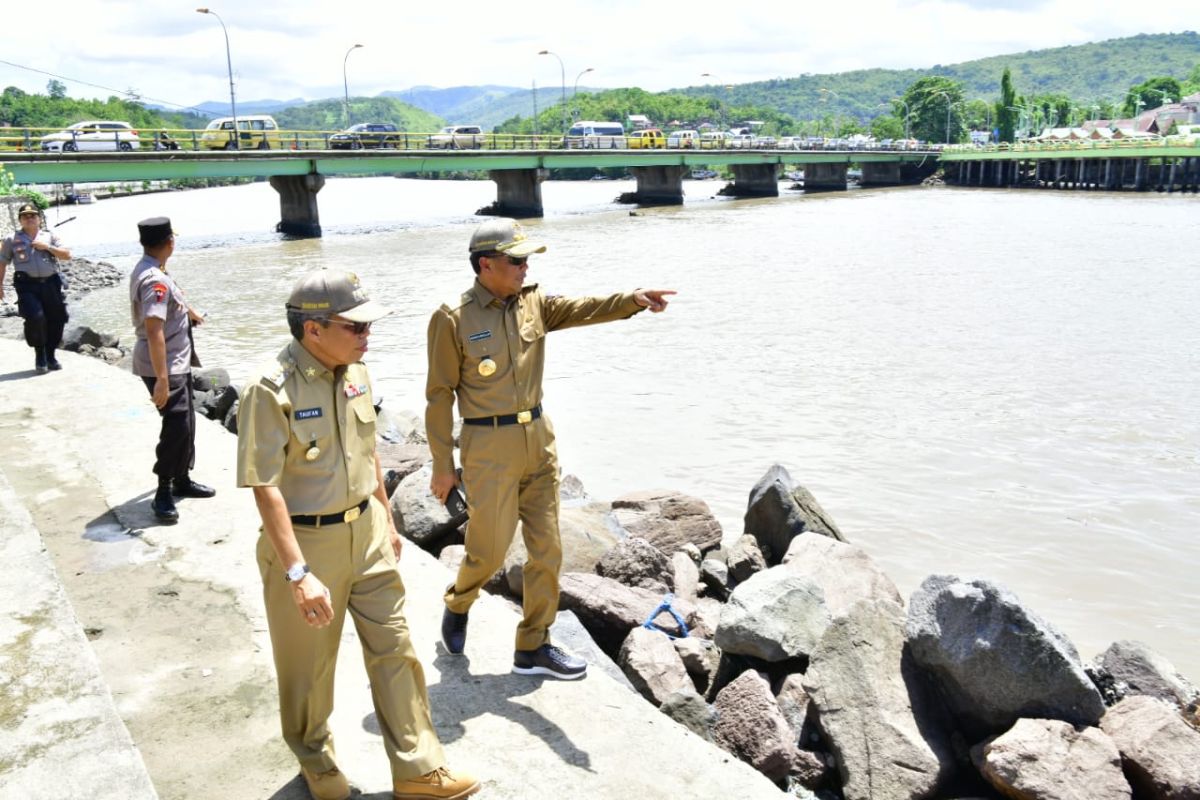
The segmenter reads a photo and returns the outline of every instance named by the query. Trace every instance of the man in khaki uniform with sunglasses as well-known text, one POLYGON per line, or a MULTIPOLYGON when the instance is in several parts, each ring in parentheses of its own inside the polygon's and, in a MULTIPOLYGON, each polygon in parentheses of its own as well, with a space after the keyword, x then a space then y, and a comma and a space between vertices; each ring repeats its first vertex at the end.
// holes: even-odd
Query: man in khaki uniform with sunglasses
POLYGON ((573 679, 584 677, 587 663, 552 645, 548 632, 558 609, 561 550, 559 531, 559 473, 553 429, 541 406, 545 337, 550 331, 629 318, 647 308, 654 312, 664 311, 673 290, 645 290, 592 298, 547 297, 535 284, 524 285, 529 255, 546 251, 545 245, 529 239, 516 221, 497 217, 477 227, 469 243, 470 261, 477 280, 456 302, 439 307, 429 322, 426 428, 433 459, 432 493, 443 503, 456 484, 452 429, 455 400, 464 423, 460 437, 462 475, 469 511, 464 557, 454 582, 446 591, 441 640, 450 654, 464 653, 468 612, 483 585, 500 568, 520 519, 528 557, 523 570, 523 619, 516 632, 513 672, 573 679))
POLYGON ((311 794, 318 800, 343 800, 351 795, 350 783, 338 768, 328 721, 333 707, 334 671, 342 627, 348 612, 353 618, 362 646, 376 713, 393 778, 393 793, 397 800, 457 800, 475 793, 480 784, 471 776, 450 773, 432 721, 423 670, 413 648, 403 610, 405 590, 397 567, 402 546, 389 510, 376 449, 376 418, 369 375, 363 363, 372 322, 391 312, 369 298, 353 273, 323 270, 310 273, 297 282, 287 302, 287 319, 293 338, 263 375, 243 389, 238 412, 238 485, 252 487, 263 525, 257 552, 277 674, 283 737, 297 758, 311 794))

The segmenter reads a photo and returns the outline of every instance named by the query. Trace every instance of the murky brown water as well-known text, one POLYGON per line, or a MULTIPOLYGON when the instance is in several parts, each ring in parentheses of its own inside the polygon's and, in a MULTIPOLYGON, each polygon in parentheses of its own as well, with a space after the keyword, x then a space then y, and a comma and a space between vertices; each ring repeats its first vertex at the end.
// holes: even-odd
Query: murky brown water
MULTIPOLYGON (((1197 197, 910 188, 756 201, 713 200, 714 182, 688 182, 685 207, 629 212, 608 202, 631 182, 546 183, 547 219, 530 224, 551 248, 532 261, 531 276, 555 293, 604 293, 642 285, 680 290, 668 314, 556 334, 550 339, 545 404, 558 429, 561 460, 599 498, 654 486, 680 489, 708 500, 730 536, 739 533, 748 490, 773 462, 779 462, 814 493, 851 540, 867 548, 907 595, 931 572, 983 576, 1004 584, 1070 636, 1087 659, 1116 639, 1145 640, 1200 682, 1200 281, 1194 241, 1197 197)), ((286 340, 282 304, 292 280, 321 264, 351 269, 399 312, 376 326, 369 363, 389 408, 423 409, 424 331, 430 310, 471 282, 465 251, 474 209, 493 200, 493 184, 380 179, 330 180, 320 197, 325 239, 282 242, 269 233, 278 217, 277 197, 267 184, 108 201, 60 213, 79 217, 59 230, 79 254, 133 265, 135 220, 156 213, 170 213, 182 235, 173 270, 212 320, 198 336, 203 356, 242 377, 286 340)), ((124 289, 96 293, 77 306, 76 317, 106 329, 129 329, 124 289)))

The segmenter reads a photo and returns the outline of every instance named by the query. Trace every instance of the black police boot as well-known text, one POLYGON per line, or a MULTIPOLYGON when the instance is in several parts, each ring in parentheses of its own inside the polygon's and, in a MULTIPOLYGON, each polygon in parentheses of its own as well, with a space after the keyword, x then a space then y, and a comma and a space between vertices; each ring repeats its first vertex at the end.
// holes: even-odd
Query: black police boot
POLYGON ((178 478, 172 481, 171 492, 174 496, 184 498, 210 498, 216 495, 216 490, 213 488, 197 482, 191 479, 189 475, 182 478, 178 478))
POLYGON ((35 370, 37 374, 45 374, 48 370, 47 362, 45 352, 45 348, 41 347, 35 347, 35 370))
POLYGON ((443 616, 441 631, 442 643, 451 655, 460 655, 464 652, 467 629, 468 613, 457 613, 445 608, 443 616))
POLYGON ((160 480, 155 496, 152 502, 151 507, 156 517, 163 522, 174 523, 178 521, 179 515, 171 491, 171 481, 160 480))
POLYGON ((62 369, 62 366, 55 356, 55 347, 45 347, 45 357, 46 367, 51 371, 58 371, 62 369))

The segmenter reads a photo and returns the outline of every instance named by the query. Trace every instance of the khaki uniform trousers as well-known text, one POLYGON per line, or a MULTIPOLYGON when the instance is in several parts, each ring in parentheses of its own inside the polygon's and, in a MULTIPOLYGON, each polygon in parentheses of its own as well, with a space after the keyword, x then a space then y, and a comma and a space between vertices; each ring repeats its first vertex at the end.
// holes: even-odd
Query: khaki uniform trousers
POLYGON ((404 780, 425 774, 444 765, 445 758, 431 719, 423 669, 413 648, 403 609, 405 592, 387 532, 386 511, 373 496, 366 513, 353 522, 316 527, 295 526, 295 535, 310 569, 329 590, 334 619, 325 628, 312 628, 304 622, 293 599, 293 591, 266 535, 260 535, 257 552, 278 680, 282 735, 302 766, 320 773, 337 764, 327 720, 333 709, 334 678, 339 642, 347 611, 351 614, 361 643, 375 710, 394 779, 404 780))
POLYGON ((559 472, 553 427, 545 415, 530 423, 491 427, 464 425, 459 436, 464 485, 469 511, 464 556, 455 581, 444 597, 447 608, 456 613, 466 613, 483 587, 502 565, 520 520, 527 557, 523 571, 523 619, 516 632, 516 650, 534 650, 549 641, 549 630, 558 610, 562 550, 559 529, 559 472))

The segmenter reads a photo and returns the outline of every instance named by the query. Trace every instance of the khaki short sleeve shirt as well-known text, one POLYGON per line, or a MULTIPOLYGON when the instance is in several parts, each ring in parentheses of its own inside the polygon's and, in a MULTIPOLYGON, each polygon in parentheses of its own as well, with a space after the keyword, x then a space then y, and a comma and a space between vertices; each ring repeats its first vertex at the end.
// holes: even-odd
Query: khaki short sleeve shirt
POLYGON ((376 416, 367 368, 359 362, 331 371, 314 358, 299 342, 293 340, 258 378, 244 387, 239 404, 237 476, 238 486, 278 486, 291 514, 337 514, 365 500, 377 487, 375 464, 376 416))

